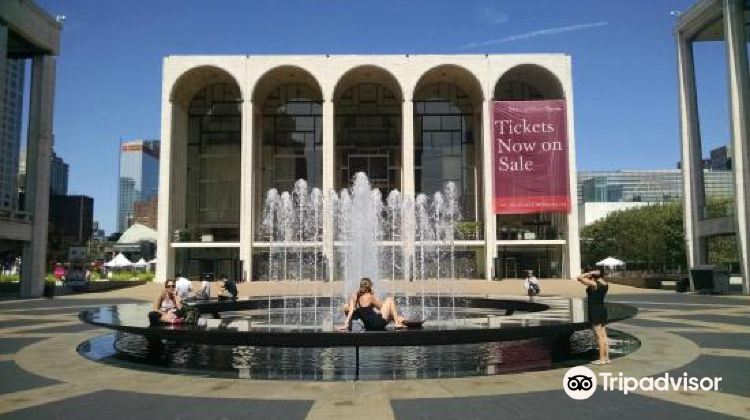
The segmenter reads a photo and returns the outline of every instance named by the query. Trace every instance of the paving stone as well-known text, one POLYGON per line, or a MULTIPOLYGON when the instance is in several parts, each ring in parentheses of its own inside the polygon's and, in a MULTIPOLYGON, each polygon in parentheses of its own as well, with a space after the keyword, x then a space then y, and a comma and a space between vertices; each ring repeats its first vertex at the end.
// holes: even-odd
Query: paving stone
POLYGON ((38 376, 21 369, 14 361, 2 361, 0 364, 0 389, 0 395, 56 384, 60 382, 54 380, 38 376))
POLYGON ((261 400, 241 398, 214 398, 169 396, 105 390, 3 414, 3 419, 55 418, 90 420, 97 418, 110 420, 142 418, 163 419, 247 419, 282 420, 305 419, 314 401, 302 400, 261 400))
POLYGON ((580 401, 574 401, 563 392, 561 383, 561 390, 518 394, 459 398, 391 400, 394 415, 398 419, 413 419, 436 420, 450 419, 461 420, 470 418, 476 420, 493 420, 506 418, 535 419, 555 419, 560 418, 583 419, 633 419, 666 418, 703 420, 733 418, 718 413, 634 394, 625 395, 620 392, 604 392, 600 387, 591 398, 580 401))

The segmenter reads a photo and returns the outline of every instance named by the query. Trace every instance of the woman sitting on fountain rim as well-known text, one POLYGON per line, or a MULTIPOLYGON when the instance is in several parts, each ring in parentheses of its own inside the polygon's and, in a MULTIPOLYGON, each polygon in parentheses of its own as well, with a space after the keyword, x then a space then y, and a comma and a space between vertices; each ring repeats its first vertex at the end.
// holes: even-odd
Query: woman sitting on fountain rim
POLYGON ((396 304, 393 298, 389 296, 382 303, 374 293, 372 287, 372 281, 368 278, 362 278, 360 282, 360 286, 356 296, 352 296, 347 305, 345 305, 344 310, 347 315, 346 324, 338 330, 345 331, 350 330, 352 321, 355 317, 361 319, 364 325, 365 330, 371 331, 376 330, 383 330, 392 320, 396 328, 404 328, 403 317, 399 316, 396 304))

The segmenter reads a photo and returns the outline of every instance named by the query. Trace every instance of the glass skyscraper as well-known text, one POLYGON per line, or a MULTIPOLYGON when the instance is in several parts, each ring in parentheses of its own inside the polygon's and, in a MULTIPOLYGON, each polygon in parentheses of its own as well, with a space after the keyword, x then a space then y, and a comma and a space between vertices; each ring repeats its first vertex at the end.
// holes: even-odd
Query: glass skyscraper
POLYGON ((122 142, 120 146, 120 168, 118 202, 118 213, 117 228, 119 232, 124 232, 132 223, 134 216, 134 202, 148 200, 158 195, 159 162, 160 142, 156 140, 133 140, 122 142))

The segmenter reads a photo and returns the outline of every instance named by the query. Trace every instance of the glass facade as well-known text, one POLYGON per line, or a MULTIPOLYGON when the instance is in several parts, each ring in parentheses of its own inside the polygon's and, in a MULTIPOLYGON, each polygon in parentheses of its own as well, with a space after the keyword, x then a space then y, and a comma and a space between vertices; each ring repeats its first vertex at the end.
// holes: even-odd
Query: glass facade
MULTIPOLYGON (((579 204, 591 202, 648 202, 652 203, 680 201, 682 197, 682 170, 657 170, 579 171, 577 192, 579 204)), ((733 172, 724 170, 704 170, 703 174, 707 203, 710 197, 721 202, 732 197, 734 192, 733 172)))
POLYGON ((414 150, 415 182, 416 192, 429 194, 442 190, 446 182, 454 182, 460 195, 459 199, 461 204, 464 219, 471 221, 478 220, 477 197, 478 186, 476 182, 476 152, 474 134, 474 112, 471 100, 457 85, 446 83, 436 83, 424 87, 417 92, 414 99, 414 150))
POLYGON ((24 87, 25 59, 9 59, 6 61, 4 114, 0 120, 0 212, 12 213, 18 209, 18 195, 19 157, 20 152, 24 87))
POLYGON ((240 212, 241 144, 241 107, 242 101, 238 86, 231 83, 217 83, 205 87, 195 94, 189 105, 188 119, 186 213, 185 217, 187 233, 191 240, 199 240, 207 235, 214 241, 239 241, 240 212))
POLYGON ((262 194, 272 188, 282 191, 291 191, 297 179, 306 179, 309 188, 322 187, 322 100, 311 86, 295 83, 282 85, 272 91, 264 103, 262 109, 262 169, 260 186, 262 194))
POLYGON ((120 169, 118 203, 118 223, 117 228, 119 232, 124 232, 132 223, 134 216, 134 202, 148 200, 158 195, 159 161, 159 152, 160 148, 158 140, 140 140, 136 141, 127 141, 120 144, 120 169))
POLYGON ((380 189, 385 198, 390 190, 401 188, 401 136, 402 116, 401 104, 393 92, 381 84, 373 83, 359 83, 346 90, 337 101, 335 110, 337 178, 336 189, 348 187, 356 172, 366 172, 372 186, 380 189))

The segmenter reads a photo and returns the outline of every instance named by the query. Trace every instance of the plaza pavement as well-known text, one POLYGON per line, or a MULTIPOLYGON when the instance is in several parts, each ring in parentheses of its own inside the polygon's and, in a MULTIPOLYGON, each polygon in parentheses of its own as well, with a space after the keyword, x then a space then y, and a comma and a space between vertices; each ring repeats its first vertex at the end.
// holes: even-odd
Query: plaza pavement
MULTIPOLYGON (((77 313, 88 306, 153 300, 163 285, 151 284, 105 293, 81 294, 50 299, 0 300, 0 418, 130 419, 134 418, 227 419, 240 418, 281 419, 365 417, 375 419, 604 418, 651 418, 672 416, 683 419, 750 418, 750 298, 743 296, 705 296, 612 285, 607 300, 632 304, 641 310, 636 318, 613 326, 636 336, 643 342, 639 350, 602 367, 590 365, 593 371, 608 371, 641 378, 666 373, 722 377, 720 392, 689 391, 620 393, 599 391, 586 401, 573 401, 562 391, 562 379, 566 369, 457 379, 345 382, 306 382, 223 379, 155 373, 131 370, 90 361, 76 354, 77 344, 108 331, 78 322, 77 313)), ((461 293, 481 294, 524 295, 521 281, 508 280, 501 282, 471 281, 440 285, 441 290, 453 288, 461 293)), ((240 295, 295 293, 330 293, 328 284, 268 284, 260 282, 240 284, 240 295)), ((582 286, 571 280, 542 280, 542 295, 585 296, 582 286)), ((439 286, 432 284, 426 287, 433 291, 439 286)))

